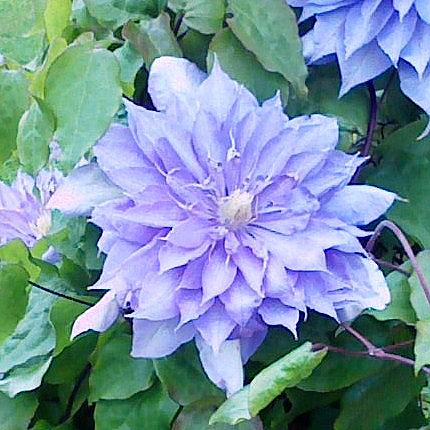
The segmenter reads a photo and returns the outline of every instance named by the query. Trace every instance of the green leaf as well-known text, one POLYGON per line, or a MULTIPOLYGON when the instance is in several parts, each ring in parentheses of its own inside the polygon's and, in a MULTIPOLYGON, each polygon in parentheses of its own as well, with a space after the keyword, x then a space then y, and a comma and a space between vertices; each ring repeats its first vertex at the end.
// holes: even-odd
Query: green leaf
POLYGON ((201 70, 206 70, 206 63, 209 46, 212 39, 212 35, 205 35, 191 29, 189 29, 180 39, 178 42, 183 53, 184 57, 195 63, 201 70))
POLYGON ((250 386, 247 385, 224 402, 210 418, 209 424, 211 425, 219 423, 224 423, 232 425, 235 425, 246 420, 251 420, 252 416, 249 410, 249 398, 250 386))
POLYGON ((381 101, 379 108, 382 119, 388 123, 393 122, 393 121, 401 126, 404 126, 418 119, 420 114, 420 108, 408 98, 404 96, 400 86, 400 80, 398 74, 395 70, 391 70, 390 74, 386 76, 387 81, 384 86, 386 88, 384 97, 381 101))
POLYGON ((157 16, 159 12, 159 6, 157 1, 153 0, 84 0, 85 5, 87 6, 88 10, 93 17, 104 26, 114 30, 130 20, 135 20, 143 18, 147 15, 157 16))
POLYGON ((0 421, 2 430, 22 430, 27 428, 33 415, 35 412, 38 404, 37 399, 34 393, 24 393, 19 395, 12 399, 1 393, 0 394, 0 421))
POLYGON ((77 317, 84 312, 87 308, 86 306, 66 299, 58 299, 56 303, 53 306, 50 313, 50 319, 55 329, 56 335, 56 344, 54 353, 54 357, 59 354, 73 342, 70 339, 73 324, 77 317))
POLYGON ((131 42, 131 43, 144 58, 145 64, 148 69, 155 59, 162 56, 171 56, 182 57, 182 53, 174 35, 170 27, 170 19, 167 13, 163 12, 156 18, 149 18, 143 19, 138 23, 129 22, 123 29, 123 36, 131 42))
POLYGON ((168 0, 168 6, 173 12, 177 13, 181 13, 185 8, 187 0, 168 0))
POLYGON ((45 25, 48 39, 51 42, 56 38, 61 36, 64 30, 69 23, 71 13, 71 9, 72 5, 71 0, 47 0, 47 5, 44 14, 45 25))
POLYGON ((122 85, 123 91, 127 96, 132 97, 134 92, 134 82, 136 75, 139 70, 143 65, 143 59, 139 52, 133 47, 129 41, 126 41, 123 46, 115 50, 114 53, 120 65, 120 77, 122 85))
POLYGON ((334 430, 358 430, 379 429, 384 423, 402 412, 412 400, 417 397, 423 384, 423 378, 415 379, 412 370, 408 367, 400 365, 394 365, 389 370, 359 382, 348 389, 341 402, 341 409, 340 414, 335 423, 334 430))
POLYGON ((13 152, 10 158, 1 164, 0 165, 0 180, 7 183, 11 183, 15 180, 17 172, 21 168, 18 157, 16 152, 13 152))
POLYGON ((142 429, 143 424, 147 429, 166 430, 170 430, 170 424, 178 409, 178 405, 171 400, 162 388, 160 384, 156 384, 149 390, 136 394, 130 398, 125 400, 102 400, 97 403, 95 413, 96 430, 135 430, 142 429))
POLYGON ((4 342, 0 347, 0 373, 5 374, 0 381, 0 390, 11 397, 23 391, 29 391, 38 387, 51 361, 51 356, 55 346, 55 331, 48 318, 51 307, 57 297, 33 288, 30 293, 29 300, 25 316, 19 323, 13 333, 4 342))
POLYGON ((40 268, 36 265, 30 259, 30 254, 28 249, 22 241, 17 239, 6 244, 0 247, 0 262, 5 263, 14 264, 22 266, 29 274, 31 279, 34 280, 36 279, 40 272, 40 268))
POLYGON ((312 68, 307 81, 307 85, 309 90, 308 99, 304 109, 299 109, 296 113, 292 102, 287 106, 288 112, 293 115, 318 113, 336 117, 338 120, 340 128, 340 143, 337 148, 349 151, 353 148, 355 152, 355 146, 360 138, 366 134, 369 114, 369 98, 366 89, 362 87, 357 88, 351 91, 340 99, 338 97, 340 82, 340 78, 337 65, 330 65, 312 68))
POLYGON ((28 293, 27 289, 28 283, 28 273, 21 267, 17 265, 0 265, 0 343, 12 333, 18 323, 24 315, 28 300, 28 293))
POLYGON ((186 405, 208 397, 217 399, 221 402, 224 398, 224 393, 211 383, 204 372, 199 360, 197 351, 195 345, 191 343, 184 345, 173 354, 164 358, 154 360, 154 364, 157 375, 173 400, 182 405, 186 405))
MULTIPOLYGON (((3 70, 0 70, 0 164, 9 158, 16 145, 16 138, 18 130, 18 125, 21 117, 28 107, 30 101, 30 97, 28 89, 28 82, 23 72, 18 70, 3 70)), ((0 7, 0 16, 1 14, 1 5, 0 7)))
POLYGON ((121 91, 119 77, 119 66, 113 54, 105 49, 93 49, 87 45, 69 47, 52 64, 47 74, 45 92, 46 100, 57 120, 57 127, 55 135, 63 151, 62 160, 64 166, 70 168, 85 154, 108 127, 121 102, 121 91))
POLYGON ((301 42, 299 36, 295 14, 284 0, 228 0, 229 12, 233 14, 233 18, 227 20, 231 29, 246 48, 255 54, 257 58, 268 71, 280 73, 295 89, 300 95, 306 95, 305 81, 307 76, 307 70, 303 58, 301 42))
POLYGON ((415 358, 415 373, 418 374, 422 367, 426 365, 430 364, 430 320, 425 320, 416 322, 416 328, 417 332, 416 337, 414 348, 415 358))
MULTIPOLYGON (((413 307, 417 316, 418 320, 430 320, 430 306, 423 289, 421 285, 415 272, 414 272, 409 279, 409 283, 411 291, 410 300, 413 307)), ((430 280, 430 250, 425 250, 418 254, 417 258, 421 268, 422 269, 427 280, 430 280)))
POLYGON ((420 401, 423 414, 426 419, 426 420, 430 420, 430 390, 429 381, 427 381, 427 385, 421 390, 420 397, 420 401))
MULTIPOLYGON (((421 430, 425 430, 423 426, 427 423, 426 422, 419 404, 414 397, 402 413, 391 419, 385 422, 385 423, 381 430, 409 430, 421 428, 421 430)), ((423 400, 421 395, 420 402, 422 406, 423 400)))
POLYGON ((26 64, 42 55, 45 43, 45 32, 43 18, 46 4, 46 0, 2 0, 0 3, 0 52, 5 56, 22 64, 26 64))
MULTIPOLYGON (((415 324, 417 318, 410 301, 411 289, 407 276, 397 271, 392 271, 386 278, 387 283, 391 294, 391 300, 388 306, 382 311, 371 310, 366 312, 375 318, 380 321, 395 320, 399 320, 411 325, 415 324)), ((410 270, 411 266, 409 261, 400 267, 405 270, 410 270)))
POLYGON ((119 27, 133 17, 125 8, 125 1, 119 2, 112 0, 83 0, 90 14, 103 26, 113 30, 119 27))
POLYGON ((408 202, 397 202, 387 214, 388 218, 396 223, 409 234, 417 238, 424 247, 430 247, 430 230, 426 221, 430 218, 430 205, 428 205, 428 197, 430 193, 430 136, 420 141, 416 140, 425 127, 427 119, 410 124, 391 134, 378 148, 378 153, 382 158, 380 165, 371 173, 367 182, 395 192, 408 202))
MULTIPOLYGON (((284 101, 288 101, 289 86, 287 81, 278 73, 268 72, 258 61, 252 52, 246 50, 240 42, 229 29, 223 29, 214 37, 209 47, 210 54, 216 54, 223 70, 236 80, 244 85, 258 98, 260 102, 268 99, 274 96, 278 90, 280 90, 284 101)), ((210 63, 214 59, 210 57, 210 63)))
POLYGON ((127 399, 139 392, 146 390, 152 386, 154 382, 154 369, 151 359, 134 358, 130 356, 131 344, 131 335, 124 333, 116 332, 110 339, 99 348, 93 366, 89 381, 90 387, 90 401, 123 399, 127 399))
POLYGON ((366 134, 369 115, 369 98, 365 89, 355 90, 350 92, 339 100, 338 96, 340 84, 340 78, 336 66, 325 66, 321 67, 313 68, 308 79, 309 97, 309 101, 310 107, 306 113, 318 113, 325 114, 337 117, 346 125, 356 128, 359 133, 366 134))
POLYGON ((347 387, 360 380, 374 374, 383 369, 385 363, 370 358, 360 357, 348 357, 335 353, 329 353, 321 364, 312 374, 309 378, 305 379, 298 384, 298 387, 303 390, 321 392, 332 392, 347 387))
POLYGON ((312 344, 307 342, 260 372, 252 381, 250 385, 249 400, 249 410, 252 416, 256 416, 260 410, 264 408, 287 388, 296 386, 300 381, 309 376, 316 367, 321 363, 327 352, 326 350, 321 350, 316 352, 312 350, 312 344))
POLYGON ((243 422, 235 426, 221 423, 209 425, 209 420, 216 408, 217 402, 213 403, 213 399, 207 399, 205 400, 190 404, 184 407, 173 424, 172 430, 250 430, 258 430, 262 429, 260 421, 257 419, 243 422))
POLYGON ((73 0, 72 7, 72 21, 78 26, 80 34, 79 38, 86 32, 91 32, 93 36, 100 40, 104 38, 112 38, 112 31, 102 26, 89 12, 83 0, 73 0))
POLYGON ((54 132, 55 124, 54 118, 52 114, 42 101, 33 100, 29 109, 25 112, 20 121, 18 129, 17 142, 18 153, 20 160, 26 171, 32 174, 36 173, 45 165, 48 160, 49 154, 49 144, 52 138, 54 132))
POLYGON ((251 383, 225 401, 217 411, 212 416, 210 420, 210 424, 219 423, 225 423, 233 425, 240 423, 241 421, 248 420, 255 416, 268 405, 287 388, 294 387, 302 380, 309 376, 316 367, 320 364, 327 352, 326 350, 312 351, 312 345, 309 341, 305 343, 263 370, 251 381, 251 383))
POLYGON ((211 34, 215 33, 222 28, 226 9, 226 0, 213 0, 209 1, 205 0, 186 0, 186 1, 182 10, 184 23, 189 27, 194 29, 204 34, 211 34))
MULTIPOLYGON (((291 409, 289 409, 287 416, 283 411, 281 418, 283 424, 287 422, 289 423, 299 416, 305 413, 331 404, 338 401, 342 394, 342 391, 325 392, 325 393, 310 391, 304 391, 293 388, 286 390, 286 394, 291 405, 291 409)), ((328 357, 322 362, 324 363, 328 358, 328 357)), ((327 376, 328 379, 331 376, 327 376)))
POLYGON ((62 38, 57 38, 52 41, 50 45, 45 59, 42 66, 34 73, 30 88, 31 91, 34 96, 40 99, 44 99, 45 86, 45 82, 46 78, 49 68, 56 58, 67 49, 67 41, 62 38))
POLYGON ((97 335, 94 333, 90 333, 85 336, 81 337, 73 342, 70 346, 64 348, 62 352, 53 359, 49 369, 44 378, 44 381, 51 384, 59 384, 72 383, 84 370, 88 363, 89 357, 94 350, 97 340, 97 335))

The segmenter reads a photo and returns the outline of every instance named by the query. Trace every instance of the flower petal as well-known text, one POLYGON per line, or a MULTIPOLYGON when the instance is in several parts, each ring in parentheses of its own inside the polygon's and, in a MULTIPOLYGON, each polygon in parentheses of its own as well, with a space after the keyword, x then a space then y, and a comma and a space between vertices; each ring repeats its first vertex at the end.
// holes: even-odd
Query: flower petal
POLYGON ((290 330, 297 339, 297 332, 296 327, 299 320, 300 312, 296 309, 285 305, 277 299, 265 299, 260 307, 258 311, 262 318, 267 324, 272 325, 282 325, 290 330))
POLYGON ((195 64, 183 58, 166 56, 155 59, 151 66, 148 82, 148 91, 155 106, 160 111, 166 110, 171 102, 172 97, 176 97, 182 100, 195 97, 198 88, 206 76, 195 64))
POLYGON ((187 342, 193 338, 195 331, 192 325, 188 324, 176 330, 179 320, 177 317, 172 319, 161 321, 150 321, 142 319, 133 319, 133 338, 131 356, 138 358, 157 358, 164 357, 172 353, 181 345, 187 342))
POLYGON ((214 351, 201 337, 196 336, 196 344, 199 350, 201 362, 205 371, 211 380, 219 387, 227 391, 227 397, 242 389, 244 376, 241 354, 240 340, 226 340, 221 346, 218 351, 214 351))
POLYGON ((236 325, 235 321, 229 316, 221 302, 217 300, 212 307, 193 323, 194 325, 207 344, 216 352, 218 352, 222 344, 230 335, 236 325))
POLYGON ((89 164, 76 169, 70 173, 52 196, 47 205, 47 209, 58 209, 67 214, 74 215, 88 215, 94 207, 110 200, 121 197, 122 193, 120 189, 111 182, 101 169, 94 164, 89 164))
POLYGON ((224 305, 227 312, 232 319, 238 324, 242 326, 245 326, 252 316, 257 307, 262 303, 262 298, 255 291, 250 288, 242 276, 237 275, 231 286, 220 297, 220 299, 224 305))
POLYGON ((100 300, 99 302, 79 316, 75 322, 72 329, 71 338, 73 339, 80 334, 86 331, 91 330, 102 332, 106 330, 116 321, 120 314, 120 308, 116 300, 114 291, 108 291, 100 300))
POLYGON ((223 247, 218 243, 210 254, 209 253, 203 268, 202 277, 203 301, 207 301, 221 294, 229 288, 235 278, 237 271, 237 267, 227 255, 223 247))
POLYGON ((341 220, 349 224, 356 225, 366 225, 378 218, 387 211, 396 198, 396 194, 383 190, 379 188, 366 185, 349 185, 333 194, 331 198, 324 204, 322 209, 323 213, 333 217, 337 216, 341 220))

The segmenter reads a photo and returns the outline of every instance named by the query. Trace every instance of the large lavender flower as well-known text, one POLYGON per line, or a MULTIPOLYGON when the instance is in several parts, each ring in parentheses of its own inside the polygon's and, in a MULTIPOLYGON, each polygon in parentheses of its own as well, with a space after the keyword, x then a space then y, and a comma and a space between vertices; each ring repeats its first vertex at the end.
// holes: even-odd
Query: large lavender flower
POLYGON ((314 27, 303 38, 305 55, 311 63, 319 61, 332 55, 337 56, 342 76, 341 96, 353 87, 376 77, 392 66, 398 67, 402 91, 430 115, 430 2, 426 0, 285 0, 292 6, 303 7, 301 21, 315 15, 316 21, 314 27))
MULTIPOLYGON (((105 202, 93 211, 92 221, 104 230, 98 246, 108 255, 101 278, 93 288, 108 290, 99 303, 79 317, 74 326, 73 336, 90 329, 104 332, 124 310, 133 322, 133 357, 163 357, 175 351, 182 344, 195 338, 206 373, 214 382, 232 394, 243 384, 243 364, 261 343, 269 325, 282 325, 295 334, 300 313, 306 314, 308 308, 338 319, 344 319, 368 307, 383 308, 389 300, 389 293, 379 269, 367 256, 356 237, 367 234, 355 226, 366 224, 380 216, 394 202, 394 194, 367 185, 346 185, 363 159, 336 150, 338 131, 336 120, 318 115, 288 119, 283 113, 278 95, 259 106, 254 96, 227 76, 216 64, 208 77, 187 60, 165 57, 154 61, 149 78, 149 90, 158 112, 147 110, 126 101, 130 126, 114 125, 94 148, 99 165, 108 178, 122 190, 122 197, 105 202)), ((73 202, 76 196, 80 205, 94 182, 73 179, 53 197, 54 206, 70 212, 79 210, 73 202)))
POLYGON ((62 178, 62 174, 56 170, 42 170, 35 179, 19 170, 15 181, 10 186, 0 181, 0 246, 14 239, 21 239, 27 246, 32 247, 37 240, 47 235, 51 226, 51 210, 45 207, 62 178))

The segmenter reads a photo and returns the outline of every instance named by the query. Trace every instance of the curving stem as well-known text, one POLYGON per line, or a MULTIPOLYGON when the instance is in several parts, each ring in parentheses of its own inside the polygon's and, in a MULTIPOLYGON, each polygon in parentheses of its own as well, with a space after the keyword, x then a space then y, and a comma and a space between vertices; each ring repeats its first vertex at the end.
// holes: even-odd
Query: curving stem
POLYGON ((399 227, 391 221, 385 220, 379 223, 370 239, 367 244, 366 249, 367 252, 371 253, 379 236, 384 228, 388 228, 391 232, 392 231, 401 244, 409 259, 413 268, 417 275, 420 284, 423 290, 427 300, 430 306, 430 288, 429 284, 419 263, 406 237, 399 227))

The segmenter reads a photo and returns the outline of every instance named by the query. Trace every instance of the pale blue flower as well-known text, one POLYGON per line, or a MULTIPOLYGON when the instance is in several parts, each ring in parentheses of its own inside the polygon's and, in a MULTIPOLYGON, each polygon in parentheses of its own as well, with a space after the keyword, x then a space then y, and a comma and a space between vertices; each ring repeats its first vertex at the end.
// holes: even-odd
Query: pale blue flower
POLYGON ((32 247, 36 241, 47 235, 51 227, 51 210, 46 207, 51 196, 62 179, 62 174, 56 170, 43 170, 34 178, 21 171, 18 172, 15 181, 10 185, 0 182, 0 246, 14 239, 21 239, 27 246, 32 247))
POLYGON ((315 16, 315 25, 303 38, 305 55, 310 64, 337 58, 342 76, 341 96, 357 85, 375 78, 393 66, 399 70, 402 91, 426 112, 430 115, 430 2, 426 0, 286 0, 290 5, 303 8, 301 21, 315 16))
POLYGON ((98 303, 78 318, 73 329, 74 336, 87 330, 105 331, 124 311, 133 323, 133 356, 157 358, 173 353, 181 344, 195 339, 205 371, 217 385, 232 393, 243 385, 243 365, 264 339, 268 326, 282 325, 295 335, 299 317, 311 309, 339 320, 349 319, 368 306, 381 310, 389 302, 389 293, 382 274, 366 254, 357 238, 368 234, 357 228, 378 218, 393 202, 395 194, 371 186, 347 184, 363 159, 335 150, 339 135, 336 120, 319 115, 301 117, 290 120, 285 116, 278 95, 260 105, 249 91, 228 77, 216 63, 208 77, 186 59, 163 57, 153 63, 149 78, 149 91, 157 111, 150 111, 127 101, 129 127, 114 124, 94 149, 101 172, 91 178, 79 168, 53 196, 53 206, 70 213, 81 213, 96 205, 91 220, 103 230, 98 246, 107 256, 101 279, 92 288, 108 290, 98 303))

